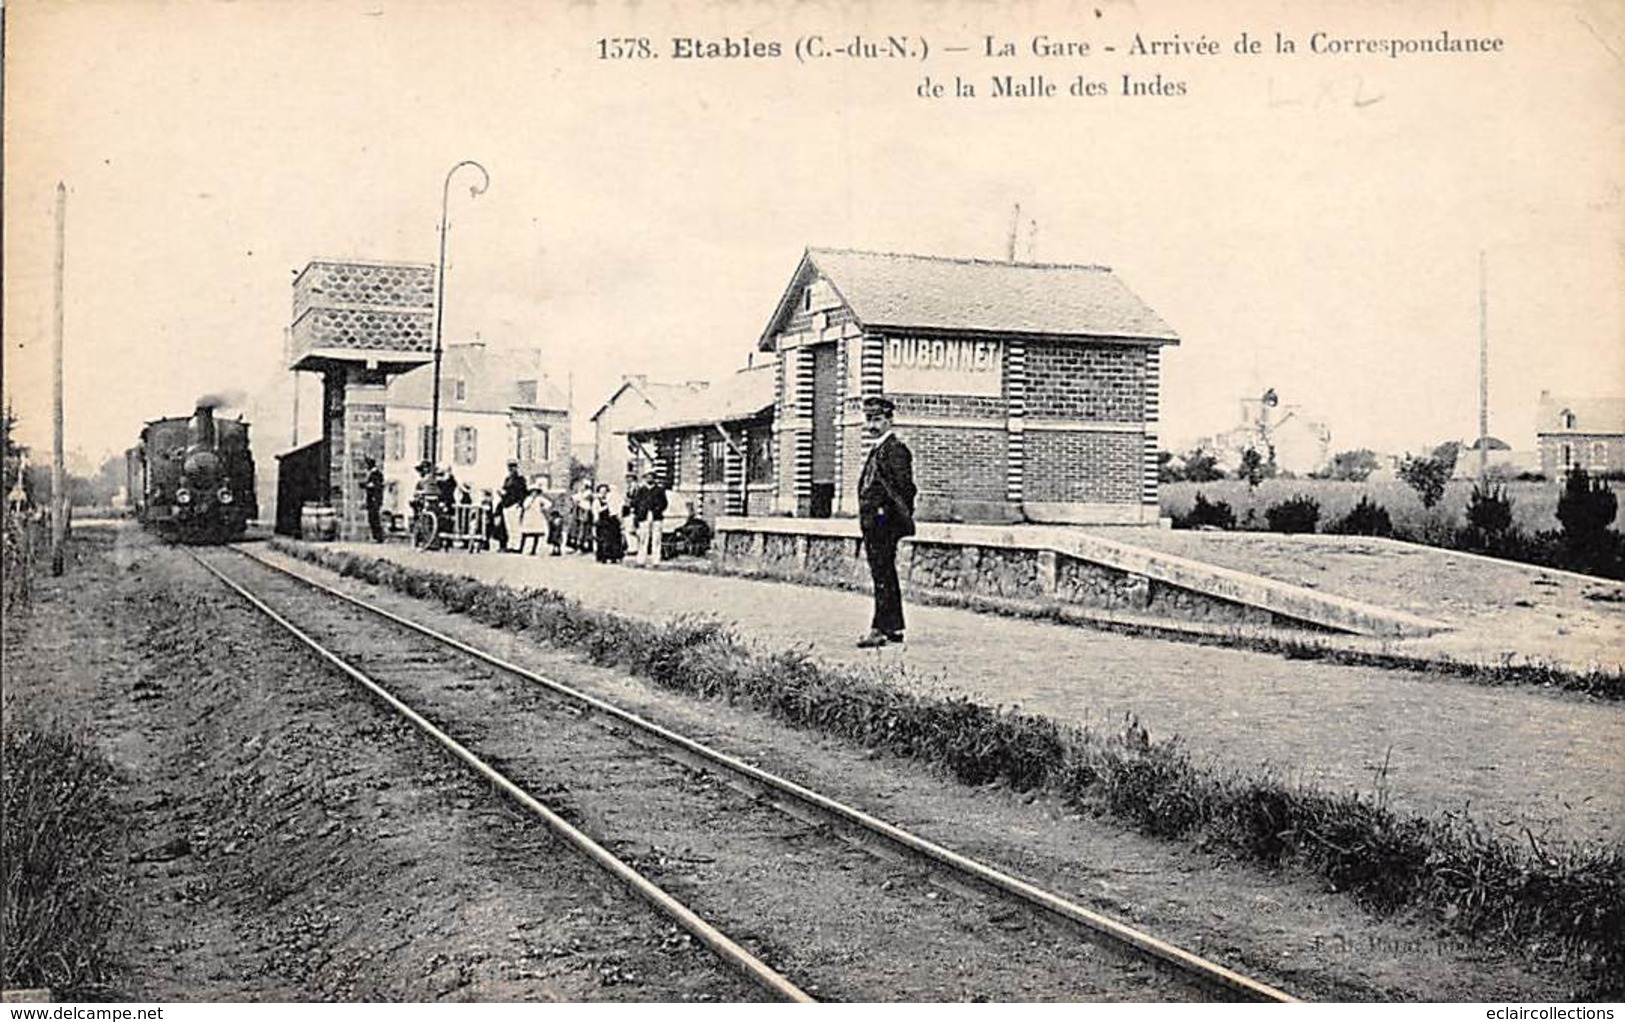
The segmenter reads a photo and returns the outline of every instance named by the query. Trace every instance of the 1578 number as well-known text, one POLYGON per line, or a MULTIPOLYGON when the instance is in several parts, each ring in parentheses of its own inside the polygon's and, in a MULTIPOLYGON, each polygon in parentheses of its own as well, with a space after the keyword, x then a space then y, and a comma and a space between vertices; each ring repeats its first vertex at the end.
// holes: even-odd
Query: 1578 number
POLYGON ((597 39, 598 58, 602 60, 631 59, 649 59, 655 56, 649 39, 645 37, 620 37, 597 39))

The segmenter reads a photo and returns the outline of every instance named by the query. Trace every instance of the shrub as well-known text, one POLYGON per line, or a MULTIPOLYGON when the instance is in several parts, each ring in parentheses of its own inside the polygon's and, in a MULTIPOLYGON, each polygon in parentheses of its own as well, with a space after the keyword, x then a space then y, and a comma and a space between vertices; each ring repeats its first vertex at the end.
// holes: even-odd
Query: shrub
POLYGON ((1490 537, 1506 532, 1513 523, 1512 502, 1506 493, 1505 487, 1492 487, 1486 490, 1474 484, 1466 511, 1468 527, 1490 537))
POLYGON ((1270 452, 1268 460, 1254 447, 1248 447, 1243 453, 1237 475, 1248 483, 1249 487, 1255 488, 1261 481, 1274 475, 1274 451, 1270 452))
POLYGON ((1234 529, 1236 521, 1234 513, 1230 505, 1224 501, 1209 502, 1202 493, 1198 492, 1190 513, 1175 524, 1184 529, 1215 528, 1226 530, 1234 529))
POLYGON ((1482 488, 1475 483, 1465 511, 1468 525, 1454 538, 1454 548, 1484 553, 1503 558, 1526 559, 1514 552, 1526 549, 1523 538, 1514 527, 1512 500, 1506 494, 1505 487, 1482 488))
POLYGON ((1399 477, 1416 492, 1424 508, 1430 509, 1437 505, 1443 496, 1447 485, 1454 470, 1454 457, 1444 458, 1436 455, 1423 458, 1407 457, 1398 470, 1399 477))
POLYGON ((1272 505, 1264 512, 1270 531, 1286 533, 1313 533, 1320 517, 1320 510, 1318 502, 1308 496, 1298 495, 1285 501, 1272 505))
POLYGON ((1369 449, 1362 449, 1338 452, 1323 471, 1323 477, 1338 480, 1361 482, 1365 481, 1379 465, 1377 454, 1369 449))
POLYGON ((1344 515, 1330 523, 1325 531, 1333 534, 1390 537, 1394 534, 1392 522, 1386 509, 1362 495, 1358 503, 1344 515))
POLYGON ((1557 516, 1562 528, 1562 539, 1568 564, 1576 570, 1615 577, 1620 574, 1620 537, 1610 527, 1617 511, 1617 498, 1604 480, 1590 478, 1583 469, 1576 467, 1568 473, 1557 507, 1557 516))

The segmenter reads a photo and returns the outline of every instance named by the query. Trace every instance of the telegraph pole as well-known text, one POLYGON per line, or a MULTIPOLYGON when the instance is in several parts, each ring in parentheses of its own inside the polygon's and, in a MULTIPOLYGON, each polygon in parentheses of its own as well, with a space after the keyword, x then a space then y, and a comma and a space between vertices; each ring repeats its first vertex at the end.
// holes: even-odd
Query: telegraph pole
POLYGON ((56 240, 54 274, 53 389, 53 435, 51 546, 53 575, 60 576, 64 569, 64 541, 68 506, 64 462, 63 360, 64 279, 65 259, 65 184, 59 180, 56 190, 55 221, 56 240))
POLYGON ((1480 487, 1487 485, 1488 393, 1487 298, 1487 275, 1485 250, 1480 251, 1480 293, 1479 300, 1480 322, 1480 364, 1479 397, 1480 401, 1479 428, 1479 455, 1478 478, 1480 487))

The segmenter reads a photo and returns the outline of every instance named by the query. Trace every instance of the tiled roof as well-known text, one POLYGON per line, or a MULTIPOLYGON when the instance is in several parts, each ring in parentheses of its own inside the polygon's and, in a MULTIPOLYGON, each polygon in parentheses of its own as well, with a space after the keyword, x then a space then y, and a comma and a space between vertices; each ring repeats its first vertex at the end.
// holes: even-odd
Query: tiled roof
POLYGON ((776 381, 775 368, 771 363, 741 370, 700 390, 676 395, 648 414, 629 421, 624 432, 644 432, 738 421, 756 417, 774 406, 776 381))
POLYGON ((999 262, 810 248, 767 333, 773 333, 805 281, 809 265, 830 282, 864 327, 1137 339, 1177 343, 1177 333, 1104 266, 999 262))
POLYGON ((596 421, 608 410, 622 400, 627 391, 632 391, 634 401, 640 399, 646 405, 658 409, 671 401, 696 392, 702 387, 697 382, 667 383, 650 381, 642 376, 625 377, 622 382, 604 403, 589 417, 589 421, 596 421))
MULTIPOLYGON (((540 352, 534 349, 487 348, 483 343, 445 345, 441 375, 441 409, 493 412, 505 411, 516 406, 568 411, 568 399, 544 374, 540 352), (535 401, 524 400, 518 385, 520 381, 536 381, 535 401), (456 400, 456 383, 463 381, 464 396, 462 401, 456 400)), ((397 407, 429 407, 432 403, 433 365, 425 365, 394 378, 389 385, 387 405, 397 407)))
POLYGON ((1542 392, 1537 413, 1537 434, 1569 433, 1582 434, 1625 434, 1625 398, 1609 397, 1570 398, 1542 392), (1565 412, 1573 414, 1573 426, 1566 425, 1562 417, 1565 412))

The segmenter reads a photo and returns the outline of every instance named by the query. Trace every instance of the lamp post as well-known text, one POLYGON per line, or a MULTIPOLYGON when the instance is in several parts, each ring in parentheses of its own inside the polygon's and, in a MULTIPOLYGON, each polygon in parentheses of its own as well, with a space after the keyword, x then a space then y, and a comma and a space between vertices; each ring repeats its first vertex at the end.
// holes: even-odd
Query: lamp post
POLYGON ((446 252, 446 240, 448 229, 449 188, 452 178, 462 167, 471 167, 479 171, 482 182, 469 188, 472 199, 488 189, 490 181, 487 171, 477 161, 465 160, 454 165, 447 173, 443 188, 442 214, 439 230, 439 256, 433 354, 434 359, 431 422, 427 460, 438 466, 439 444, 439 419, 442 358, 443 354, 442 333, 446 252))

